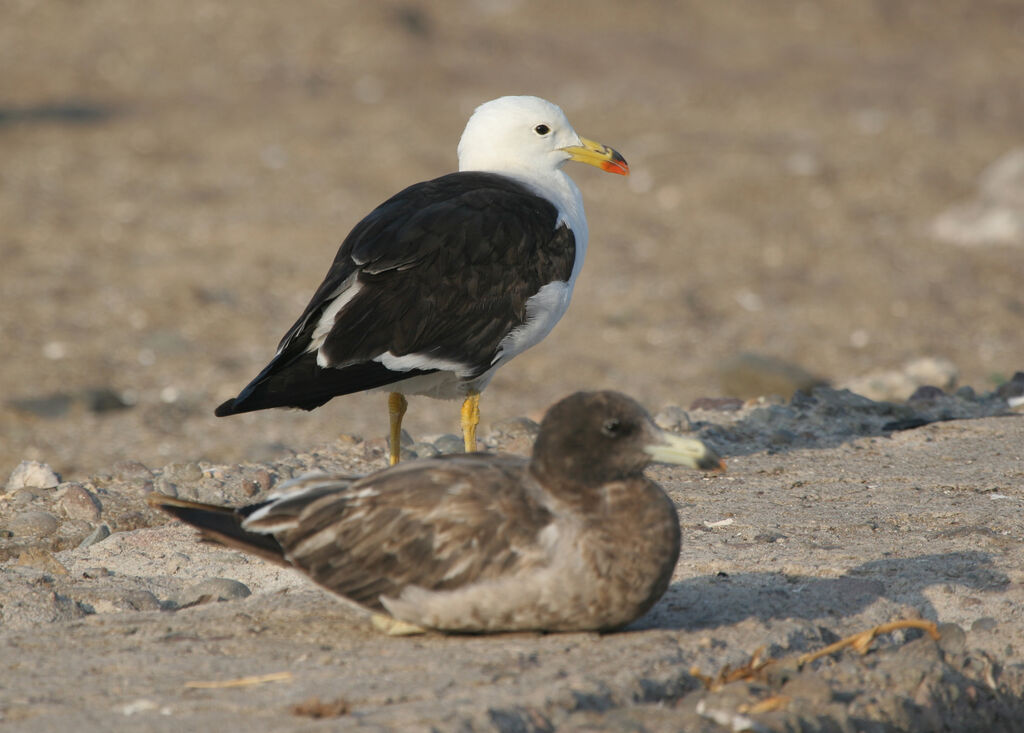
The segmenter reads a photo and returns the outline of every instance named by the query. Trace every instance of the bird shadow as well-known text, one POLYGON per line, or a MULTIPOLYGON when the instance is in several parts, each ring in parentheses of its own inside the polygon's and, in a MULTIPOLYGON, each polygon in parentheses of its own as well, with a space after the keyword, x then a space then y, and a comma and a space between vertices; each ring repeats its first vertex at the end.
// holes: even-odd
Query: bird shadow
POLYGON ((0 127, 17 124, 39 124, 43 123, 69 125, 103 124, 123 111, 114 105, 71 99, 55 102, 28 106, 0 106, 0 127))
POLYGON ((653 629, 670 629, 693 631, 729 626, 750 619, 760 620, 839 618, 857 614, 882 598, 916 608, 926 618, 937 619, 937 611, 924 592, 933 586, 951 584, 982 592, 997 590, 1010 582, 1006 575, 994 567, 991 555, 980 550, 873 560, 854 567, 839 577, 827 578, 771 572, 705 575, 673 583, 659 603, 646 615, 630 626, 630 630, 653 629))

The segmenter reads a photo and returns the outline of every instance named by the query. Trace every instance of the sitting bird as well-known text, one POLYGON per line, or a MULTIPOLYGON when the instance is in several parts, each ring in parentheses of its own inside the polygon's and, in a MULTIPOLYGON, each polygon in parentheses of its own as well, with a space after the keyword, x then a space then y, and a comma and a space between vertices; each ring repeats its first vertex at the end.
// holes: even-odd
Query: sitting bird
POLYGON ((556 403, 545 415, 530 458, 486 453, 462 453, 409 461, 362 477, 311 475, 287 484, 260 503, 235 509, 151 494, 149 503, 198 528, 203 537, 300 570, 317 583, 363 610, 380 630, 395 634, 433 630, 461 632, 612 630, 623 626, 647 611, 666 591, 680 552, 680 526, 675 506, 659 485, 644 476, 643 469, 652 462, 673 463, 711 471, 724 468, 716 453, 699 440, 663 432, 636 401, 618 392, 578 392, 556 403))
POLYGON ((578 136, 559 107, 537 97, 509 96, 482 104, 471 116, 458 145, 459 171, 408 187, 373 210, 346 236, 324 280, 299 318, 283 337, 272 360, 238 395, 215 408, 217 417, 275 407, 317 408, 336 396, 380 388, 388 389, 390 464, 399 462, 401 425, 409 394, 462 400, 461 424, 466 452, 475 450, 480 394, 500 366, 544 338, 566 311, 586 252, 588 233, 580 191, 561 168, 571 160, 628 176, 629 166, 617 151, 578 136))

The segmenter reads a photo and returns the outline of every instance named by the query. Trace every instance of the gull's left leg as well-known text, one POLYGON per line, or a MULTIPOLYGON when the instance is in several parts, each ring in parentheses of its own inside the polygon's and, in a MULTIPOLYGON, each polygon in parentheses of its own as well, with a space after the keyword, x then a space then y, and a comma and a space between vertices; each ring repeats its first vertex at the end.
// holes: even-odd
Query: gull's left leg
POLYGON ((389 465, 395 465, 400 461, 401 442, 401 424, 408 405, 406 398, 400 392, 390 392, 388 398, 388 405, 390 429, 389 460, 389 465))
POLYGON ((466 452, 476 452, 476 429, 480 418, 479 403, 481 394, 477 391, 472 391, 467 394, 461 409, 461 422, 466 452))

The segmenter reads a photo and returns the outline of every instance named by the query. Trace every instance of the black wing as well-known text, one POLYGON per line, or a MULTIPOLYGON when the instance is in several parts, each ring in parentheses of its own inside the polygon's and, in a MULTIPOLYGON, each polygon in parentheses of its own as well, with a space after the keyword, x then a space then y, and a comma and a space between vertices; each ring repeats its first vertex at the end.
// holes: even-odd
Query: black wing
POLYGON ((342 244, 327 275, 306 308, 281 341, 276 357, 238 396, 217 408, 217 416, 278 406, 314 409, 335 396, 390 384, 430 370, 392 371, 372 360, 387 351, 396 356, 419 354, 464 365, 470 378, 490 368, 499 344, 509 331, 526 322, 526 301, 548 282, 569 281, 576 255, 573 233, 559 223, 556 206, 512 179, 492 173, 454 173, 409 187, 378 207, 357 225, 342 244), (359 290, 338 313, 320 348, 330 368, 321 368, 309 348, 323 314, 338 297, 350 296, 352 286, 359 290))

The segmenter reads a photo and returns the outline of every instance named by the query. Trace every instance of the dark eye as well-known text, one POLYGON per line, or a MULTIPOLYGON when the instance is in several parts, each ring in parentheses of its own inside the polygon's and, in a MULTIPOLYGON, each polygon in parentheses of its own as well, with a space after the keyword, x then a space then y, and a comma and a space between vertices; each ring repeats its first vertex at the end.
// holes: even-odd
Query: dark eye
POLYGON ((622 426, 620 420, 616 418, 609 418, 602 424, 602 432, 609 437, 616 437, 622 433, 622 426))
POLYGON ((550 133, 550 129, 547 125, 543 124, 538 124, 534 129, 535 133, 541 136, 544 136, 550 133))

